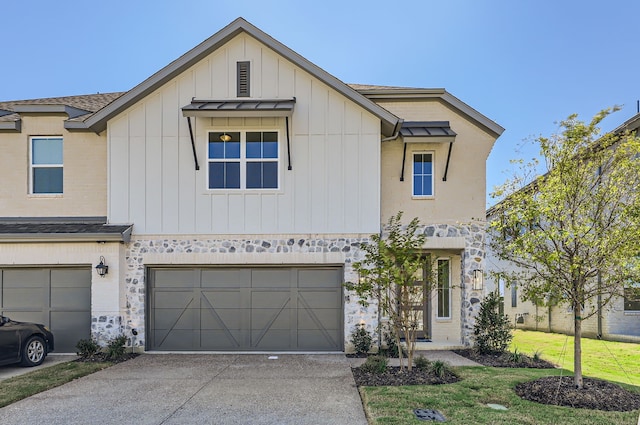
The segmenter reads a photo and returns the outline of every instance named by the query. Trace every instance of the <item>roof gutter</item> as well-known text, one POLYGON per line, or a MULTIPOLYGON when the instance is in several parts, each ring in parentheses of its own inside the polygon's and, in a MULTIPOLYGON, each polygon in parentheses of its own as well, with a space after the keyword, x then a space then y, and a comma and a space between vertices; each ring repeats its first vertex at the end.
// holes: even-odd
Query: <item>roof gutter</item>
POLYGON ((404 120, 402 119, 398 119, 394 128, 394 130, 392 136, 381 139, 381 142, 389 141, 397 139, 399 137, 400 131, 404 122, 404 120))

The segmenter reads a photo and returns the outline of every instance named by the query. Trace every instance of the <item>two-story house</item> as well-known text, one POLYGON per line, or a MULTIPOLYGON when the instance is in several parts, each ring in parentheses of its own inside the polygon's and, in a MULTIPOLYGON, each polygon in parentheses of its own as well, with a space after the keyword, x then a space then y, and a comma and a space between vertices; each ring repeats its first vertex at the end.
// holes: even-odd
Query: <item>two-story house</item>
POLYGON ((400 209, 407 220, 418 216, 428 237, 424 249, 439 262, 439 286, 416 308, 423 311, 422 336, 436 347, 470 345, 473 321, 482 296, 478 278, 484 268, 485 162, 502 128, 444 90, 347 85, 249 23, 240 18, 127 92, 19 101, 0 101, 0 313, 16 319, 43 322, 53 328, 59 352, 73 351, 77 340, 91 336, 102 342, 121 333, 138 349, 166 351, 194 350, 275 351, 341 351, 348 347, 350 333, 362 322, 374 333, 380 319, 375 303, 365 309, 342 284, 358 278, 351 265, 364 257, 360 246, 400 209))
MULTIPOLYGON (((487 242, 486 262, 487 280, 486 290, 499 292, 504 301, 503 312, 510 317, 515 328, 574 334, 574 312, 567 304, 547 305, 543 302, 537 303, 522 298, 521 281, 506 281, 501 272, 524 271, 515 264, 499 258, 487 242)), ((595 314, 582 321, 582 332, 584 336, 612 340, 640 342, 640 284, 636 283, 624 288, 622 296, 615 296, 610 302, 603 306, 601 301, 596 296, 595 305, 588 305, 588 311, 594 310, 595 314)), ((637 134, 640 124, 640 114, 636 114, 611 132, 616 133, 631 132, 637 134)), ((488 222, 500 219, 502 213, 499 202, 487 210, 486 215, 488 222)), ((495 232, 490 232, 487 237, 488 242, 495 237, 505 237, 495 232)))

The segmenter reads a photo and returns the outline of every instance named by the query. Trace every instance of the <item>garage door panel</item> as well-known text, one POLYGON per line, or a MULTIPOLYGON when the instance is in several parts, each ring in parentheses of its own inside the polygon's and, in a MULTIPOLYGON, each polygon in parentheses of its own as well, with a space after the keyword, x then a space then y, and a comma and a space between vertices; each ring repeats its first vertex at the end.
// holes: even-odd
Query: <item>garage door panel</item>
POLYGON ((335 335, 339 335, 339 331, 336 329, 331 330, 327 330, 323 332, 319 330, 300 330, 297 335, 298 345, 301 349, 310 350, 317 350, 321 351, 328 350, 334 350, 337 345, 337 341, 334 339, 335 335))
POLYGON ((277 269, 254 269, 252 272, 252 277, 251 286, 254 288, 287 288, 291 287, 291 271, 287 269, 283 270, 277 269))
POLYGON ((251 330, 261 330, 267 327, 274 329, 290 329, 292 325, 291 322, 291 313, 289 309, 252 309, 251 314, 251 330))
POLYGON ((307 310, 298 310, 298 329, 317 329, 321 328, 328 329, 335 329, 339 328, 341 320, 340 315, 340 311, 336 309, 316 309, 311 311, 307 310))
POLYGON ((91 280, 91 270, 57 269, 51 269, 51 288, 86 288, 86 283, 91 280))
POLYGON ((41 288, 49 279, 49 273, 48 269, 5 269, 3 272, 3 285, 4 289, 11 288, 41 288))
POLYGON ((208 290, 206 291, 202 290, 202 294, 208 303, 205 302, 201 304, 203 308, 208 308, 210 304, 214 308, 240 308, 241 304, 242 293, 237 290, 221 290, 216 292, 208 290))
POLYGON ((267 350, 281 350, 285 347, 291 347, 291 330, 283 330, 271 329, 266 332, 256 331, 251 331, 251 348, 267 350))
MULTIPOLYGON (((86 312, 51 312, 50 328, 55 330, 54 339, 56 347, 75 347, 77 343, 80 339, 86 339, 90 338, 90 330, 88 327, 83 330, 76 330, 78 323, 90 323, 91 320, 90 313, 85 311, 86 312)), ((61 351, 57 349, 56 351, 61 351)))
POLYGON ((187 292, 179 291, 157 291, 154 295, 154 301, 156 308, 162 309, 163 308, 187 308, 194 300, 194 295, 192 291, 187 292))
POLYGON ((241 268, 211 268, 195 269, 192 276, 199 276, 192 288, 179 291, 180 287, 172 287, 166 278, 164 269, 152 269, 150 284, 150 349, 177 350, 342 350, 342 270, 338 268, 314 268, 310 269, 285 267, 267 268, 241 268), (198 322, 193 324, 193 336, 190 347, 182 325, 158 334, 158 326, 169 326, 167 317, 161 317, 170 305, 183 307, 188 294, 193 299, 191 307, 199 312, 198 322), (162 288, 155 286, 153 276, 162 277, 164 284, 162 288))
POLYGON ((202 279, 201 288, 241 288, 250 287, 250 282, 249 271, 245 269, 211 269, 202 271, 202 279))
POLYGON ((193 350, 194 340, 197 336, 196 332, 192 329, 188 330, 154 330, 154 336, 157 348, 171 350, 193 350))
POLYGON ((335 291, 316 291, 308 290, 298 292, 298 296, 306 307, 314 309, 315 308, 325 308, 328 306, 335 306, 340 305, 341 299, 341 295, 335 291))
POLYGON ((86 306, 91 304, 91 292, 90 288, 84 287, 71 288, 67 287, 59 287, 55 290, 52 290, 51 295, 51 309, 78 309, 85 310, 86 306))
POLYGON ((200 314, 199 309, 191 309, 177 308, 175 309, 157 309, 155 313, 155 320, 156 328, 168 330, 175 329, 179 330, 192 329, 197 325, 200 314))
POLYGON ((3 312, 14 320, 20 321, 41 323, 47 326, 52 330, 55 340, 55 349, 57 353, 75 352, 77 341, 90 337, 91 321, 91 277, 92 269, 88 267, 43 267, 39 268, 8 268, 0 269, 0 297, 3 312))
POLYGON ((232 308, 228 309, 217 309, 213 311, 210 309, 201 309, 201 329, 210 329, 214 330, 225 329, 234 329, 238 330, 242 328, 242 315, 237 309, 232 308))
POLYGON ((221 330, 201 330, 200 349, 217 350, 237 350, 247 343, 243 342, 244 333, 238 330, 229 330, 228 332, 221 330))
POLYGON ((46 300, 45 288, 19 288, 5 289, 3 292, 3 305, 8 308, 15 309, 35 308, 41 310, 46 300))
POLYGON ((259 291, 253 290, 251 296, 251 309, 258 309, 264 308, 269 309, 280 309, 286 307, 290 303, 291 293, 289 290, 285 291, 259 291))
POLYGON ((298 288, 335 288, 341 285, 342 279, 342 271, 338 269, 312 269, 308 270, 299 270, 298 275, 298 288))
POLYGON ((155 272, 153 277, 155 288, 192 288, 197 279, 196 276, 196 271, 193 269, 175 270, 163 269, 155 272))

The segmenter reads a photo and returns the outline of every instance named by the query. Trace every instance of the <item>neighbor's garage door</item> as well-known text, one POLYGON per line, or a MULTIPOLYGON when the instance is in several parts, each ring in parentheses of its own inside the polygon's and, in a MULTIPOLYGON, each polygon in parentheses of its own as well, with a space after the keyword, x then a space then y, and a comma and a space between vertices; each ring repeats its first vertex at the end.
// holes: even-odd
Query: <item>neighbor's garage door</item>
POLYGON ((155 268, 149 270, 149 318, 148 347, 153 350, 268 350, 329 351, 342 350, 342 270, 338 268, 205 268, 171 269, 155 268))
POLYGON ((90 337, 91 316, 91 268, 5 268, 0 270, 0 312, 14 320, 40 323, 49 327, 54 334, 55 352, 62 353, 72 353, 76 351, 76 345, 79 339, 85 339, 90 337))

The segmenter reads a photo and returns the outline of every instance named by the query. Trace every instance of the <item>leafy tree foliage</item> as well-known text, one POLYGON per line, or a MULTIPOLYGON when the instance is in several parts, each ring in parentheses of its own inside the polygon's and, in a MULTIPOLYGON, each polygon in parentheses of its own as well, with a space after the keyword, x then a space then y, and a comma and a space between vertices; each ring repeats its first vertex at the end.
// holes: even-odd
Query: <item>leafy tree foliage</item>
MULTIPOLYGON (((377 301, 382 314, 386 316, 393 331, 397 346, 401 347, 400 337, 404 335, 407 351, 407 367, 411 371, 420 314, 418 310, 401 307, 424 302, 423 288, 419 285, 415 285, 416 276, 420 274, 425 266, 425 260, 420 253, 426 238, 424 234, 418 231, 419 221, 416 217, 405 227, 402 223, 402 211, 389 219, 384 231, 385 235, 371 235, 371 243, 361 245, 366 257, 362 261, 356 262, 353 266, 360 276, 358 282, 346 284, 347 288, 356 291, 362 305, 367 306, 373 301, 377 301)), ((403 354, 402 350, 397 350, 401 368, 404 369, 403 354)))
POLYGON ((570 306, 574 314, 575 345, 574 349, 575 385, 582 389, 581 342, 582 321, 595 314, 614 297, 622 295, 624 286, 638 278, 638 249, 640 242, 640 140, 629 132, 617 131, 600 137, 599 124, 612 110, 603 110, 588 123, 582 122, 573 114, 560 123, 561 132, 549 138, 541 137, 537 139, 547 172, 524 186, 523 176, 530 175, 537 163, 522 164, 521 175, 508 181, 493 194, 497 197, 505 197, 496 207, 496 217, 492 222, 492 248, 499 258, 513 262, 520 267, 519 272, 503 273, 507 281, 516 282, 523 291, 523 298, 533 300, 548 299, 570 306))
POLYGON ((483 300, 480 306, 480 310, 474 326, 474 331, 475 349, 482 354, 495 353, 501 353, 505 352, 512 338, 512 328, 506 315, 500 314, 499 309, 501 301, 499 294, 496 292, 490 292, 483 300))

